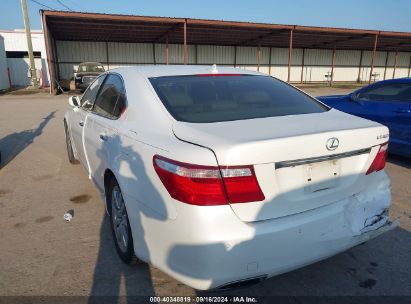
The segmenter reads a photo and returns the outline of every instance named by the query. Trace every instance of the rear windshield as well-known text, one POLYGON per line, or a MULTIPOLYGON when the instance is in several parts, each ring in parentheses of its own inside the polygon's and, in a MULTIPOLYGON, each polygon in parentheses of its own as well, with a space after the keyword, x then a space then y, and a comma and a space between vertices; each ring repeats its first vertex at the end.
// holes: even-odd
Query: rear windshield
POLYGON ((287 84, 271 77, 250 75, 210 76, 194 75, 190 76, 169 76, 150 78, 151 83, 165 106, 174 118, 179 121, 195 123, 207 123, 249 119, 311 113, 318 113, 328 111, 327 107, 287 84))
POLYGON ((103 72, 105 71, 103 66, 102 65, 88 64, 83 64, 85 65, 80 65, 78 68, 78 72, 103 72))

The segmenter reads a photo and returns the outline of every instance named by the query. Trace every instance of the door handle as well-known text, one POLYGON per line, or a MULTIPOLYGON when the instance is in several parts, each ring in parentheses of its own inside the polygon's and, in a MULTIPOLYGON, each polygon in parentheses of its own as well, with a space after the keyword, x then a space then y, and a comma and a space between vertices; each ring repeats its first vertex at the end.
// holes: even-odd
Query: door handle
POLYGON ((411 113, 411 110, 401 109, 399 110, 394 111, 397 113, 411 113))
POLYGON ((108 140, 108 136, 106 134, 102 133, 100 135, 99 133, 99 138, 103 141, 107 141, 108 140))
POLYGON ((84 126, 84 122, 82 120, 80 123, 79 121, 79 126, 82 127, 84 126))

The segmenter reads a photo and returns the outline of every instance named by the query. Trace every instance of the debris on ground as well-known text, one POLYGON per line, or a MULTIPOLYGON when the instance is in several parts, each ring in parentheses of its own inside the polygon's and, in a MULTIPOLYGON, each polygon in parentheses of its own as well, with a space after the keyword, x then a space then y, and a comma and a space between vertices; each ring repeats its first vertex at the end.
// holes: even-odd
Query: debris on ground
POLYGON ((65 213, 63 217, 66 222, 70 222, 74 216, 74 209, 71 209, 69 210, 65 213))

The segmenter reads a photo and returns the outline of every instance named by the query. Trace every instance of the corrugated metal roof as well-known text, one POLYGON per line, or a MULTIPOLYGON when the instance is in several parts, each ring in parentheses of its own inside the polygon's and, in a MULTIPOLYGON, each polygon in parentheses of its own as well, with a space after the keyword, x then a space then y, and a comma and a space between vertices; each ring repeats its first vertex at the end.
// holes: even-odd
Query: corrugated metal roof
POLYGON ((145 43, 164 42, 167 36, 170 43, 183 44, 183 28, 185 23, 187 28, 187 44, 255 46, 288 47, 290 31, 294 30, 293 45, 296 48, 342 49, 369 50, 373 48, 375 36, 378 35, 378 50, 387 50, 411 51, 411 33, 337 28, 270 24, 211 20, 184 18, 155 17, 88 13, 53 11, 42 11, 51 34, 57 40, 136 42, 145 43))

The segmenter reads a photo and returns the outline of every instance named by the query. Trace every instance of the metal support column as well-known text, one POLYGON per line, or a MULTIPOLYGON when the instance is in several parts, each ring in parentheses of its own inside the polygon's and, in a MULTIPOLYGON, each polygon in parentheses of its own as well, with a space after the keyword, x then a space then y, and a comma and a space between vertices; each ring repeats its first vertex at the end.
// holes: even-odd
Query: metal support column
POLYGON ((168 66, 169 62, 169 43, 168 34, 166 37, 166 63, 168 66))
POLYGON ((152 43, 152 48, 153 56, 153 60, 154 66, 156 64, 156 60, 155 47, 155 43, 152 43))
POLYGON ((334 75, 335 60, 335 56, 336 50, 334 47, 332 55, 332 64, 331 71, 330 86, 332 86, 333 85, 334 75))
POLYGON ((394 63, 393 72, 392 78, 395 78, 396 69, 397 65, 398 51, 399 50, 396 50, 395 55, 394 63))
POLYGON ((234 46, 234 67, 236 67, 237 61, 237 46, 234 46))
POLYGON ((110 69, 109 58, 109 51, 108 42, 106 42, 106 59, 107 67, 108 71, 110 69))
POLYGON ((53 41, 53 55, 55 63, 56 69, 56 73, 57 79, 56 79, 59 83, 60 79, 60 72, 59 61, 58 57, 57 50, 56 40, 54 38, 53 41))
POLYGON ((185 19, 184 24, 184 32, 183 30, 184 34, 184 64, 187 64, 187 19, 185 19))
POLYGON ((291 64, 292 56, 293 38, 293 33, 294 29, 291 29, 290 32, 289 44, 288 61, 288 73, 287 80, 288 84, 290 82, 291 74, 291 64))
POLYGON ((359 66, 358 75, 357 82, 360 83, 361 83, 361 71, 362 67, 363 55, 363 50, 361 50, 360 55, 360 59, 359 66))
POLYGON ((385 65, 384 69, 383 80, 387 79, 386 78, 386 73, 388 61, 389 56, 389 52, 387 50, 386 54, 385 65))
POLYGON ((305 48, 303 48, 302 51, 302 63, 301 76, 301 80, 300 81, 302 85, 304 78, 304 73, 305 57, 304 59, 305 55, 305 48))
POLYGON ((270 47, 269 50, 269 56, 268 69, 268 73, 271 77, 271 63, 272 51, 272 47, 270 47))
POLYGON ((371 81, 373 73, 375 58, 377 45, 378 39, 379 34, 376 34, 375 36, 373 52, 372 51, 371 65, 369 79, 369 83, 370 85, 371 81))
POLYGON ((45 17, 44 12, 41 13, 42 17, 42 23, 44 35, 44 37, 46 49, 47 58, 49 75, 50 91, 51 95, 55 93, 54 72, 53 69, 54 62, 52 62, 49 41, 50 38, 49 33, 50 35, 48 28, 45 17))
POLYGON ((261 50, 260 46, 258 46, 257 57, 257 71, 261 70, 260 69, 260 64, 261 50))

